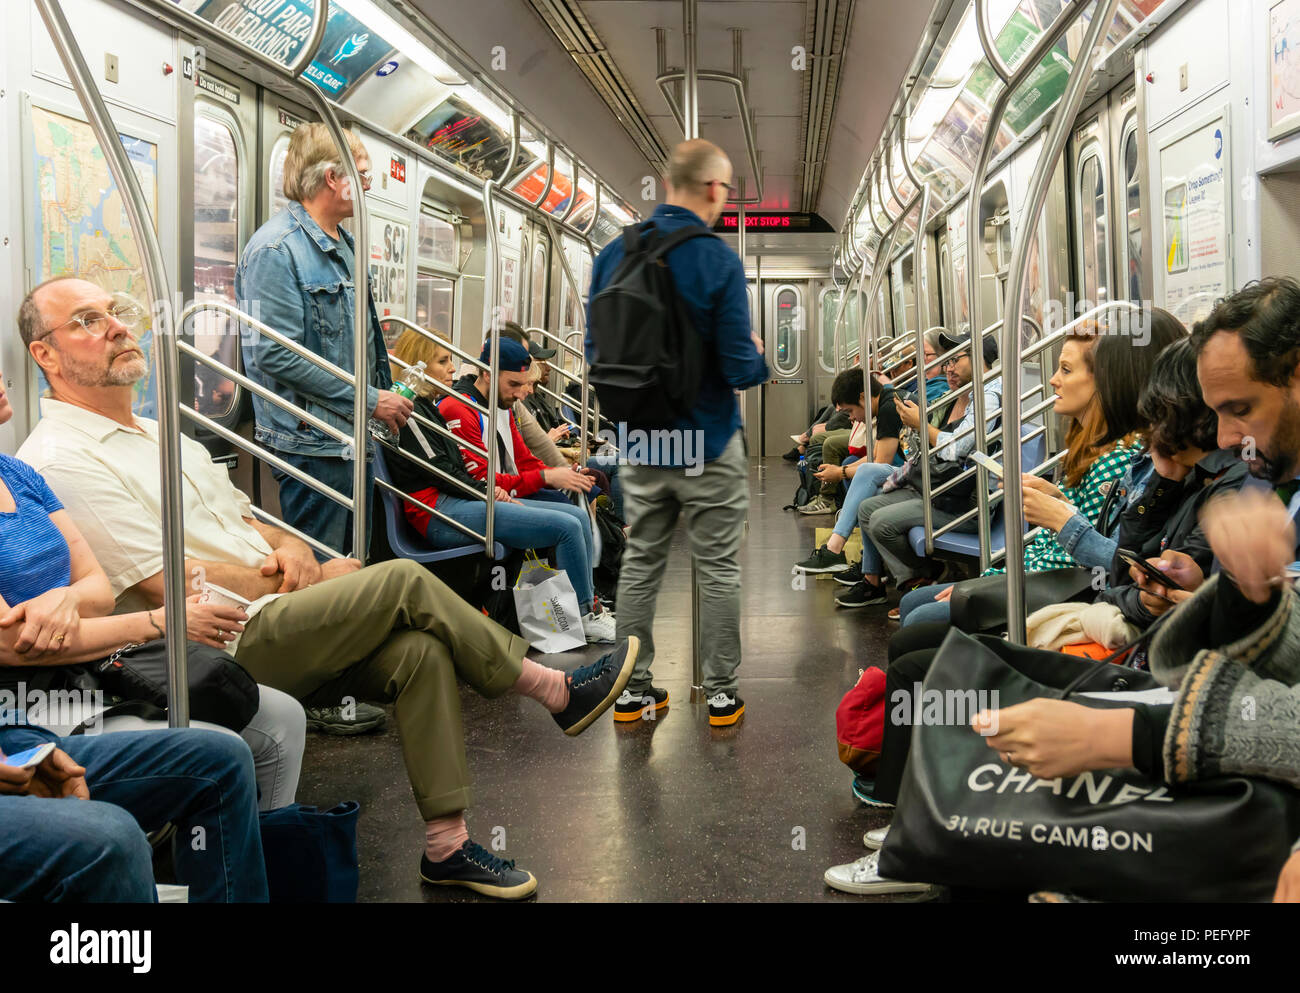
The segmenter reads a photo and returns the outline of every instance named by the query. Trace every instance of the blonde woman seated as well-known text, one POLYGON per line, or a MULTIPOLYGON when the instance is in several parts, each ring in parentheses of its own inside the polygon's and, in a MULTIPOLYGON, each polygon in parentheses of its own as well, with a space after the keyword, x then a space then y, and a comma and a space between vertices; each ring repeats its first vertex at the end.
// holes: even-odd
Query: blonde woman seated
MULTIPOLYGON (((572 505, 513 498, 502 486, 495 486, 495 538, 505 546, 519 549, 555 547, 557 568, 566 571, 581 605, 589 607, 582 624, 588 642, 613 643, 615 632, 614 614, 602 608, 594 594, 590 545, 590 525, 585 511, 572 505)), ((412 417, 402 429, 399 439, 399 447, 454 478, 455 484, 396 454, 385 459, 394 485, 424 503, 480 533, 486 527, 486 504, 474 494, 486 494, 485 484, 468 472, 458 444, 445 435, 422 426, 412 417)), ((390 349, 393 356, 408 366, 424 361, 427 379, 436 381, 451 389, 456 365, 450 350, 408 328, 390 349)), ((404 507, 408 522, 435 548, 451 548, 467 544, 467 535, 408 501, 404 507)), ((423 382, 417 390, 414 412, 442 428, 447 426, 435 403, 446 394, 431 382, 423 382)), ((406 371, 394 364, 395 377, 406 371)))

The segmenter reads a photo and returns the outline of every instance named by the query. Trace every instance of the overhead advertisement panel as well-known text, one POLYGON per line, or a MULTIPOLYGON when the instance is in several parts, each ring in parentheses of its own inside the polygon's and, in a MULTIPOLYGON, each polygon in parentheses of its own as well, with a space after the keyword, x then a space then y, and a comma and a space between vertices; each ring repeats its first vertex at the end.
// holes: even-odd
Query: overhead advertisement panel
MULTIPOLYGON (((283 65, 289 65, 294 61, 311 34, 314 4, 311 0, 179 0, 180 5, 206 19, 233 39, 283 65)), ((328 5, 327 24, 321 45, 304 73, 324 92, 335 98, 385 62, 395 47, 334 3, 328 5)))

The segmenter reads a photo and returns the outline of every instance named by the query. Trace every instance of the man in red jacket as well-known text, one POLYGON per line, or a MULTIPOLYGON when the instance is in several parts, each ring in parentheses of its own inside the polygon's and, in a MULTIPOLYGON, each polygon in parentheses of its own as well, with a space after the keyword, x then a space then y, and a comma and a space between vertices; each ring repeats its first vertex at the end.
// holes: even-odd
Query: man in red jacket
MULTIPOLYGON (((592 487, 594 478, 570 467, 548 468, 523 442, 511 407, 527 393, 531 358, 525 346, 504 336, 499 341, 499 377, 497 395, 491 403, 486 398, 491 382, 485 369, 470 384, 462 380, 465 396, 496 414, 495 430, 488 429, 488 418, 457 396, 445 396, 437 406, 450 431, 465 441, 486 450, 485 435, 493 435, 499 456, 494 484, 508 492, 512 502, 517 502, 538 514, 568 514, 578 522, 586 555, 576 568, 585 569, 585 575, 569 577, 577 590, 590 588, 595 551, 590 518, 585 508, 572 503, 562 491, 586 493, 592 487)), ((592 597, 582 623, 589 642, 613 643, 616 622, 611 611, 603 611, 597 599, 592 597)), ((461 449, 467 470, 478 480, 487 479, 487 459, 466 448, 461 449)), ((490 342, 484 345, 480 361, 489 362, 490 342)))

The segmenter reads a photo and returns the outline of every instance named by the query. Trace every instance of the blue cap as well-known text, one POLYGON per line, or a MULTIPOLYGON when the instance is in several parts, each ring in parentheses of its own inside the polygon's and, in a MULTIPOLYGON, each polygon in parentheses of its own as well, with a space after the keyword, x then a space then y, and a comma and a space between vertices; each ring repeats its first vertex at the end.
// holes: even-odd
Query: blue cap
MULTIPOLYGON (((499 340, 499 370, 509 372, 523 372, 529 369, 532 361, 528 351, 523 345, 513 339, 502 336, 499 340)), ((491 344, 490 338, 484 344, 479 360, 486 364, 490 362, 491 344)))

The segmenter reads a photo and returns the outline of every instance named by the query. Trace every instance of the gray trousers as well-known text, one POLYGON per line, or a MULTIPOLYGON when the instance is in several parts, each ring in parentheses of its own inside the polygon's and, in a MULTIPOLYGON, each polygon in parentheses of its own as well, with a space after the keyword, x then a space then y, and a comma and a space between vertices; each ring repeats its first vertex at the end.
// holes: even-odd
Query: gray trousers
POLYGON ((734 695, 738 683, 736 672, 741 660, 740 627, 740 569, 737 556, 748 508, 747 461, 739 431, 716 460, 705 464, 700 475, 690 476, 683 470, 640 465, 620 466, 630 532, 622 560, 617 599, 617 639, 638 636, 641 644, 636 666, 626 687, 633 692, 643 692, 651 686, 650 667, 654 657, 653 624, 658 593, 667 562, 671 536, 680 515, 684 515, 690 547, 699 577, 702 642, 700 649, 704 687, 707 697, 723 691, 734 695))
MULTIPOLYGON (((863 571, 869 574, 866 546, 868 542, 875 548, 883 562, 884 568, 897 584, 922 576, 926 569, 926 560, 914 552, 908 536, 912 528, 922 526, 924 521, 922 498, 913 490, 905 488, 877 495, 864 500, 858 507, 858 522, 864 545, 863 571)), ((946 525, 959 516, 933 508, 933 523, 936 528, 946 525)), ((973 520, 956 530, 965 531, 977 531, 978 524, 973 520)))

